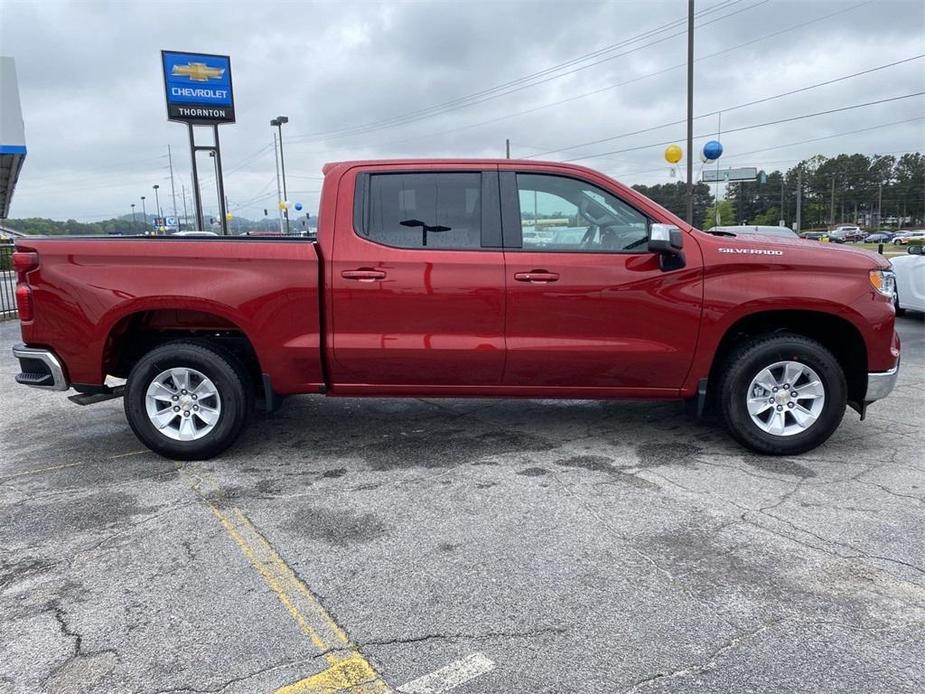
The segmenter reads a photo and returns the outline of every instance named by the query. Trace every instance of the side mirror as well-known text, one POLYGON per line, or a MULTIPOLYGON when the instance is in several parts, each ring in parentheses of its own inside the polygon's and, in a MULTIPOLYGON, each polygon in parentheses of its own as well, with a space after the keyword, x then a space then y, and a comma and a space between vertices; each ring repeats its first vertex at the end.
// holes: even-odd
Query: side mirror
POLYGON ((673 225, 658 223, 653 223, 650 228, 648 244, 648 250, 659 254, 659 264, 662 271, 676 270, 685 267, 685 259, 682 251, 683 243, 683 235, 679 228, 673 225))
POLYGON ((683 234, 676 226, 667 224, 657 223, 653 223, 650 228, 650 233, 648 243, 648 251, 676 255, 680 252, 683 246, 683 234))
POLYGON ((914 245, 910 245, 907 250, 907 254, 919 255, 923 255, 923 245, 916 244, 914 245))

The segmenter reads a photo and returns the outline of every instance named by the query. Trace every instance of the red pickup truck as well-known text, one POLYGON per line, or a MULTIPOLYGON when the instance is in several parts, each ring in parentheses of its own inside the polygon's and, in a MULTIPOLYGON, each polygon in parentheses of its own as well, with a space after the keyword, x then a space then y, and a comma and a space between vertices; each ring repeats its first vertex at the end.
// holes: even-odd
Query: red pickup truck
POLYGON ((141 441, 161 455, 183 459, 209 458, 227 448, 240 433, 256 400, 271 411, 284 395, 366 396, 684 399, 717 409, 734 438, 753 451, 793 455, 813 448, 833 434, 849 405, 859 412, 891 391, 897 376, 901 348, 894 329, 893 278, 888 261, 870 252, 785 238, 701 232, 638 193, 595 171, 573 165, 511 160, 344 161, 325 165, 317 239, 260 237, 26 238, 17 240, 14 260, 23 343, 13 349, 21 364, 20 383, 39 388, 79 391, 72 399, 83 404, 122 394, 128 422, 141 441), (107 376, 126 379, 124 386, 106 385, 107 376))

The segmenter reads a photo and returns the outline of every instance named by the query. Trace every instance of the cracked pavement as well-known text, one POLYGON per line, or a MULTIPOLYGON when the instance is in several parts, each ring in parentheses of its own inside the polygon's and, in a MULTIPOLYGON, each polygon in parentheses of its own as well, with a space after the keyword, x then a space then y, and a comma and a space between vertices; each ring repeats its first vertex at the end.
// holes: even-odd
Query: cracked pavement
POLYGON ((119 400, 78 408, 61 395, 17 387, 9 347, 19 336, 16 322, 0 323, 0 391, 3 398, 0 461, 0 692, 269 692, 323 670, 325 661, 208 508, 240 509, 393 688, 479 651, 495 662, 495 669, 452 690, 456 692, 634 692, 922 692, 925 688, 925 331, 920 313, 898 319, 904 359, 897 390, 860 421, 851 410, 829 443, 802 457, 757 457, 733 444, 715 422, 694 420, 676 403, 290 398, 274 416, 257 415, 235 448, 211 462, 180 464, 154 456, 136 441, 124 420, 119 400))

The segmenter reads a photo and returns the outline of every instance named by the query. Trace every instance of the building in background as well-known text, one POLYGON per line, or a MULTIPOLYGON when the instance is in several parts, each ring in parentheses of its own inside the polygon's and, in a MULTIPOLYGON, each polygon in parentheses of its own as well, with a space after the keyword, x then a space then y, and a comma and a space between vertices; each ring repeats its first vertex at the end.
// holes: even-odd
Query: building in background
POLYGON ((14 58, 0 56, 0 219, 7 218, 14 190, 26 156, 25 134, 14 58))

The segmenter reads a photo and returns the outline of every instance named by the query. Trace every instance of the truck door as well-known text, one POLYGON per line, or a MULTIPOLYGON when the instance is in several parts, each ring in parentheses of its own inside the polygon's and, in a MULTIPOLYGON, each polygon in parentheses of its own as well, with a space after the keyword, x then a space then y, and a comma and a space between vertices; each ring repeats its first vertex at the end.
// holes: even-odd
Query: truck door
POLYGON ((623 389, 626 395, 664 393, 663 389, 679 389, 690 367, 698 334, 701 306, 701 254, 695 242, 686 234, 685 267, 663 271, 657 255, 647 250, 649 217, 600 185, 576 177, 525 171, 503 171, 501 175, 507 288, 507 363, 504 384, 514 386, 531 385, 623 389))
POLYGON ((332 307, 333 357, 330 376, 335 384, 365 384, 395 387, 500 385, 504 366, 504 322, 505 282, 501 239, 498 171, 483 171, 481 166, 465 165, 450 171, 377 169, 357 173, 350 191, 352 214, 343 214, 344 206, 338 204, 332 271, 332 307))

